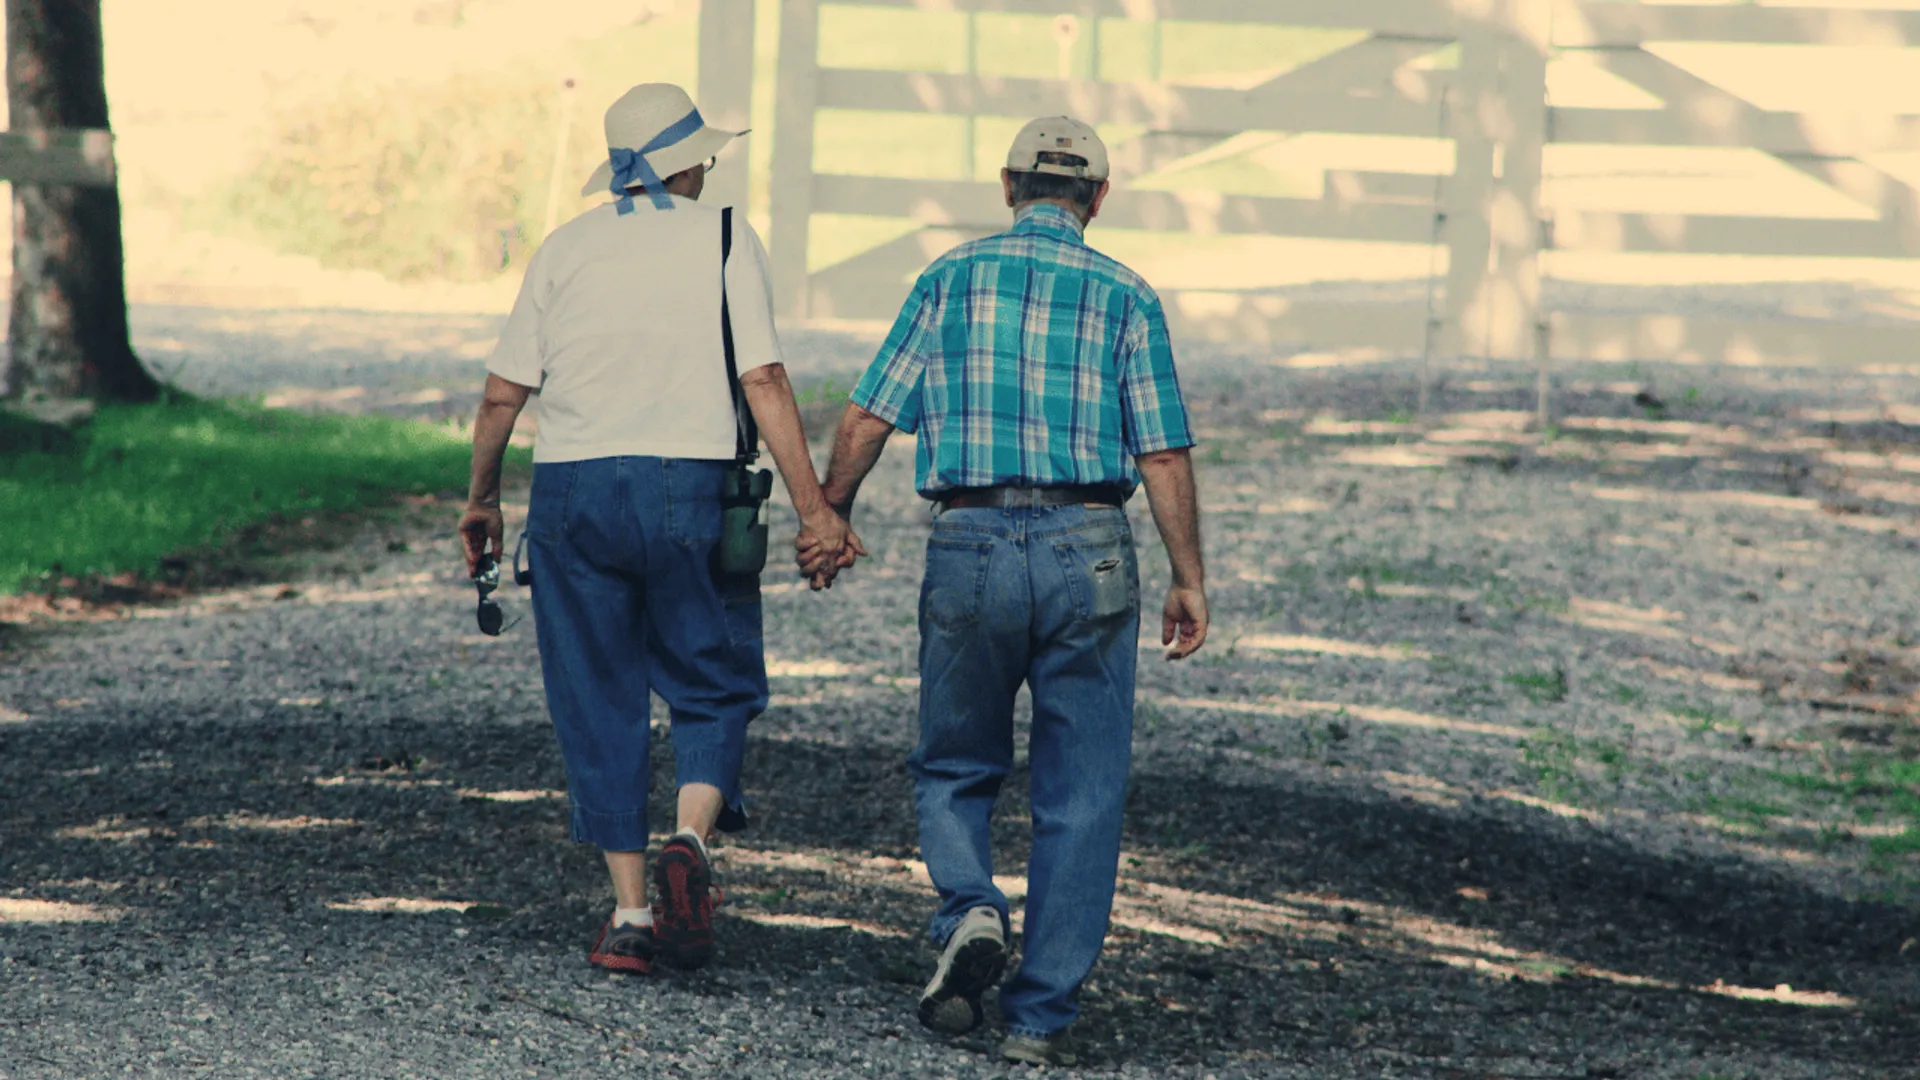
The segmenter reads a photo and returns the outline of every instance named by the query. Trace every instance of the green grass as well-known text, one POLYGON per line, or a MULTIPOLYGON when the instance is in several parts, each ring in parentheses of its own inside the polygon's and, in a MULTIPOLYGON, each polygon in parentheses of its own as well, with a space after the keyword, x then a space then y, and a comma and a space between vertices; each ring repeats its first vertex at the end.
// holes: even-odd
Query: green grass
POLYGON ((1738 721, 1730 715, 1714 708, 1689 705, 1680 705, 1671 709, 1671 715, 1677 720, 1682 721, 1688 733, 1696 737, 1707 735, 1723 729, 1733 730, 1739 727, 1738 721))
POLYGON ((1549 671, 1519 673, 1506 676, 1504 682, 1518 689, 1535 705, 1564 702, 1568 696, 1569 686, 1565 671, 1558 666, 1549 671))
POLYGON ((1579 742, 1573 736, 1549 728, 1535 727, 1519 745, 1522 762, 1533 775, 1536 786, 1548 799, 1571 800, 1581 786, 1579 742))
POLYGON ((1831 773, 1777 773, 1776 778, 1789 786, 1808 791, 1838 794, 1858 798, 1880 798, 1904 813, 1920 817, 1920 762, 1877 755, 1863 755, 1836 765, 1831 773))
POLYGON ((1827 769, 1817 773, 1774 772, 1771 776, 1786 787, 1806 795, 1836 798, 1859 820, 1888 820, 1905 823, 1905 831, 1889 836, 1873 837, 1868 846, 1875 860, 1883 862, 1908 859, 1920 853, 1920 762, 1883 755, 1860 755, 1831 763, 1827 769))
MULTIPOLYGON (((471 450, 465 438, 447 429, 389 419, 307 415, 241 404, 184 402, 164 405, 103 407, 76 447, 66 452, 9 455, 0 474, 0 594, 47 581, 153 570, 166 555, 217 544, 239 528, 278 517, 365 507, 400 492, 423 493, 463 489, 471 450)), ((522 466, 528 455, 514 450, 510 461, 522 466)))

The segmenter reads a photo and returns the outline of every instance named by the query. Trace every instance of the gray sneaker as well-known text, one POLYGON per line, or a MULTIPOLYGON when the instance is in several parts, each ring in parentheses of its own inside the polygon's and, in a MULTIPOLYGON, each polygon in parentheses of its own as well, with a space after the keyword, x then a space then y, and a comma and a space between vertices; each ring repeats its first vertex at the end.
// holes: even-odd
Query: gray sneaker
POLYGON ((979 907, 968 911, 948 942, 940 958, 936 973, 921 995, 917 1017, 926 1028, 948 1035, 966 1034, 980 1025, 984 1017, 980 997, 1000 979, 1007 961, 1006 942, 1000 914, 992 907, 979 907))
POLYGON ((1044 1066, 1072 1066, 1078 1064, 1079 1058, 1071 1047, 1067 1029, 1045 1037, 1011 1034, 1003 1041, 1000 1051, 1002 1057, 1009 1061, 1044 1066))

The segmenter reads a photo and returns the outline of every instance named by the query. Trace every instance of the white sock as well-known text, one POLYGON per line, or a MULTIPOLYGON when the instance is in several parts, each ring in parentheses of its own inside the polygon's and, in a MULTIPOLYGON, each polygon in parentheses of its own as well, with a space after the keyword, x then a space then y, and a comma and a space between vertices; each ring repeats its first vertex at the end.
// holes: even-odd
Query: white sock
POLYGON ((622 908, 616 907, 612 920, 614 926, 624 926, 649 927, 654 924, 654 916, 650 907, 630 908, 622 908))
POLYGON ((683 837, 691 839, 703 858, 710 861, 710 854, 703 838, 699 836, 697 832, 691 829, 683 829, 674 834, 676 838, 683 837))

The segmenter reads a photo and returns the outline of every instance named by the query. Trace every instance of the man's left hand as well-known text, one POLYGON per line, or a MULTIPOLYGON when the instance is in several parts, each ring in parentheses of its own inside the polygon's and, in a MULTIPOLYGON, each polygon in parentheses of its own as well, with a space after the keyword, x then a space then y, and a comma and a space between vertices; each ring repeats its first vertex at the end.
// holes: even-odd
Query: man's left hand
POLYGON ((469 578, 478 572, 480 560, 490 546, 497 560, 503 552, 504 522, 502 512, 497 505, 470 504, 461 519, 458 530, 464 548, 469 578))

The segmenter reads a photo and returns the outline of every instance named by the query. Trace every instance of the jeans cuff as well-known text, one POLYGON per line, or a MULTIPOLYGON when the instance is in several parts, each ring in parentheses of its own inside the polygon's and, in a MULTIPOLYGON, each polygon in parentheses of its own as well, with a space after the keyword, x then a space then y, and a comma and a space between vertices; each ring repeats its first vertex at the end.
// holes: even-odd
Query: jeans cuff
POLYGON ((968 912, 979 907, 993 907, 1000 916, 1002 933, 1006 938, 1011 939, 1010 916, 1008 911, 990 903, 983 903, 964 910, 958 914, 945 916, 936 915, 930 922, 930 937, 936 947, 943 948, 964 920, 968 912))
POLYGON ((647 850, 649 839, 647 810, 643 808, 617 813, 602 813, 588 810, 575 803, 571 815, 571 835, 575 842, 595 845, 604 851, 623 852, 640 852, 647 850))
POLYGON ((676 746, 676 787, 684 787, 690 784, 706 784, 720 789, 728 807, 739 807, 744 804, 739 787, 742 755, 737 748, 687 750, 676 746))
POLYGON ((1051 1031, 1046 1031, 1018 1024, 1009 1024, 1006 1031, 1010 1036, 1045 1040, 1053 1038, 1066 1030, 1062 1028, 1051 1031))

